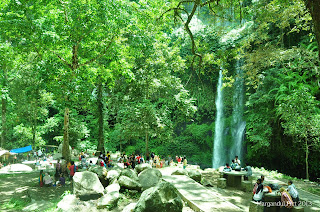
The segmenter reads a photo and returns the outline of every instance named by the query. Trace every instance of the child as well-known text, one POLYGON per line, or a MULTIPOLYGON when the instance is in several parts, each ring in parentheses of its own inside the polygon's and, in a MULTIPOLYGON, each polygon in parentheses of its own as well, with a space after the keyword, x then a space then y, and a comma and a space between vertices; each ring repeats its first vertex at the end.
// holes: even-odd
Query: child
POLYGON ((60 175, 59 181, 57 183, 58 186, 64 186, 65 184, 65 179, 62 173, 60 175))
POLYGON ((39 183, 41 188, 42 186, 43 188, 43 176, 44 178, 43 170, 40 170, 39 183))

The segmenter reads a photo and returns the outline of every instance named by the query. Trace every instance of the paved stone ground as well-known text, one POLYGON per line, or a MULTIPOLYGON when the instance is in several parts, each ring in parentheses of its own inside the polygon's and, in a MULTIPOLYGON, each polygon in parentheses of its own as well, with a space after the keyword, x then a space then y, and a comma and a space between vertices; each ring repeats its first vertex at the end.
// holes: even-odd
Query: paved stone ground
POLYGON ((163 175, 163 179, 173 184, 177 189, 181 195, 183 199, 187 202, 192 209, 196 211, 214 212, 225 211, 246 211, 228 201, 223 195, 218 192, 214 190, 210 190, 186 176, 182 175, 171 175, 171 172, 176 168, 165 168, 163 169, 159 169, 163 175))
MULTIPOLYGON (((159 169, 162 173, 164 179, 172 183, 178 190, 183 197, 184 197, 185 201, 189 203, 190 207, 196 211, 237 211, 249 211, 249 206, 253 195, 249 192, 244 192, 240 190, 230 188, 224 189, 213 187, 205 187, 186 176, 174 175, 176 176, 171 176, 171 173, 176 169, 182 168, 180 167, 167 167, 165 168, 159 169)), ((307 201, 309 205, 308 207, 304 207, 305 212, 314 211, 320 212, 320 198, 319 196, 298 188, 300 199, 303 201, 307 201)), ((281 184, 285 185, 287 182, 274 179, 268 176, 265 176, 265 184, 274 183, 281 184)), ((261 172, 253 172, 253 182, 261 176, 261 172)))

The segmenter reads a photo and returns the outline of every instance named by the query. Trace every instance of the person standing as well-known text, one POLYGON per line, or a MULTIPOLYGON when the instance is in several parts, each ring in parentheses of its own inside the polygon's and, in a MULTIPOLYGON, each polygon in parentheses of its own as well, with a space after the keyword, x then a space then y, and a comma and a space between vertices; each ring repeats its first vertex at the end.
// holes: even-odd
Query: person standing
POLYGON ((59 177, 61 172, 61 166, 59 158, 56 164, 56 171, 55 175, 56 181, 59 177))
POLYGON ((187 161, 186 157, 184 157, 183 164, 183 169, 186 169, 187 165, 187 161))
POLYGON ((43 171, 44 170, 40 170, 39 183, 41 188, 42 186, 43 188, 43 183, 44 185, 43 180, 44 176, 43 171))
POLYGON ((69 167, 70 173, 70 179, 71 181, 76 171, 76 166, 74 162, 75 161, 71 161, 71 166, 69 167))
POLYGON ((248 172, 247 173, 244 177, 244 180, 248 180, 251 175, 252 177, 252 170, 251 166, 248 165, 248 163, 246 163, 246 167, 243 169, 248 172))

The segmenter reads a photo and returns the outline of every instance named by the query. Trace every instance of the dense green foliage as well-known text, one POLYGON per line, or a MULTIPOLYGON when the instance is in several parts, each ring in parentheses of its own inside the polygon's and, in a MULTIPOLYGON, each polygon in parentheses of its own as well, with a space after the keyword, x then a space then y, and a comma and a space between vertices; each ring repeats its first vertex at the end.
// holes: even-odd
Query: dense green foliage
POLYGON ((235 103, 236 78, 243 78, 245 86, 244 104, 246 126, 244 148, 244 160, 255 166, 262 166, 300 177, 314 178, 319 175, 320 129, 320 81, 319 56, 316 35, 312 18, 305 5, 308 1, 265 0, 255 1, 232 1, 228 0, 214 1, 191 1, 186 4, 179 4, 180 1, 153 0, 137 1, 122 0, 110 1, 25 1, 7 0, 0 3, 0 22, 3 26, 0 35, 0 43, 1 139, 1 146, 8 149, 32 144, 36 148, 45 144, 58 145, 64 141, 79 149, 100 150, 99 141, 107 150, 146 153, 152 151, 163 156, 186 155, 191 163, 197 163, 204 167, 211 167, 216 108, 215 102, 219 69, 223 67, 224 83, 224 141, 228 149, 232 149, 235 124, 233 118, 235 103), (66 108, 70 109, 68 124, 64 114, 66 108), (239 77, 238 69, 244 70, 244 75, 239 77))

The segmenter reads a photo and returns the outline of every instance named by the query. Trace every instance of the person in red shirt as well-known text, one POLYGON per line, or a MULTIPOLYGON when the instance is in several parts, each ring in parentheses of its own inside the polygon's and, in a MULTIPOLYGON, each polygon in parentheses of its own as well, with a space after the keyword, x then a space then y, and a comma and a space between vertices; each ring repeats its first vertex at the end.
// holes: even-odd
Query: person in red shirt
POLYGON ((178 157, 177 161, 180 165, 181 163, 181 157, 178 157))
POLYGON ((76 171, 76 164, 75 166, 74 161, 71 161, 71 166, 69 167, 70 173, 70 181, 72 179, 76 171))

